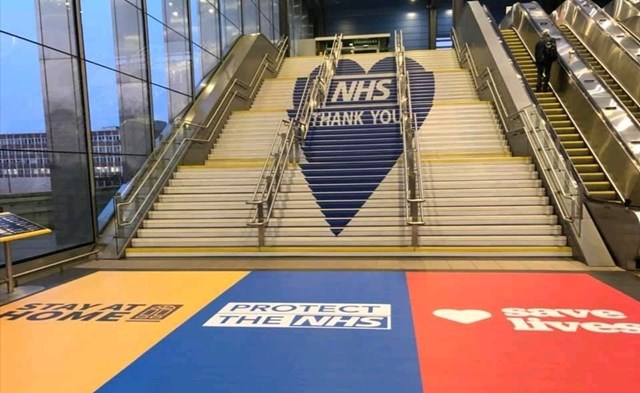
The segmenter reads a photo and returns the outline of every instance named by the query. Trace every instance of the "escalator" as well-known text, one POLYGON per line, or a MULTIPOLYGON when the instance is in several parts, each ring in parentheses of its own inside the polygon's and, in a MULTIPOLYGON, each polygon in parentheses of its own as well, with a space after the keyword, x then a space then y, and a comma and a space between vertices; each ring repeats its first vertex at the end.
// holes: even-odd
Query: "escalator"
POLYGON ((619 99, 635 119, 640 122, 640 107, 625 91, 620 85, 593 55, 570 29, 567 25, 560 25, 559 29, 581 58, 598 76, 607 86, 612 93, 619 99))
MULTIPOLYGON (((561 104, 557 95, 553 92, 536 92, 535 97, 539 105, 577 171, 590 197, 596 199, 613 201, 618 199, 617 194, 594 155, 578 130, 561 104)), ((537 74, 536 67, 533 59, 514 29, 503 29, 501 32, 514 60, 522 72, 530 89, 535 89, 537 74)))
POLYGON ((613 0, 602 9, 618 21, 620 27, 624 29, 635 38, 636 41, 640 42, 640 0, 613 0))

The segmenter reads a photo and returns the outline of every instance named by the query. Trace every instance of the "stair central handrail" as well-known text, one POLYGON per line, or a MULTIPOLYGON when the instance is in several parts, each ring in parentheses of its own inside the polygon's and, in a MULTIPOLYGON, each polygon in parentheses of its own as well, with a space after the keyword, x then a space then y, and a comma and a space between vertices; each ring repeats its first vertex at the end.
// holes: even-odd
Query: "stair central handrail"
POLYGON ((131 229, 137 225, 150 206, 152 202, 193 142, 194 143, 211 143, 216 134, 214 131, 223 119, 222 114, 226 113, 236 97, 246 101, 251 101, 257 92, 257 88, 267 70, 277 73, 283 63, 288 45, 287 37, 282 37, 277 45, 278 53, 275 60, 265 53, 249 85, 236 78, 230 84, 213 113, 205 124, 198 124, 178 119, 174 121, 174 131, 162 142, 161 146, 152 152, 143 166, 144 170, 139 171, 122 194, 115 194, 116 237, 130 238, 136 229, 131 229), (212 130, 211 134, 204 139, 195 138, 196 133, 204 129, 212 130), (216 124, 212 127, 214 120, 216 124))
POLYGON ((564 221, 573 225, 575 229, 579 230, 579 224, 582 217, 582 185, 576 179, 571 169, 572 165, 561 152, 553 138, 551 132, 548 128, 548 124, 538 111, 534 104, 521 109, 512 114, 508 114, 499 92, 493 74, 488 66, 483 73, 478 73, 468 43, 461 50, 455 31, 453 31, 452 36, 455 49, 461 64, 468 63, 477 91, 488 88, 504 130, 509 130, 507 121, 519 117, 522 123, 526 135, 532 147, 533 152, 542 170, 549 175, 548 179, 551 184, 551 188, 557 197, 560 215, 564 221))
POLYGON ((412 246, 417 246, 418 225, 424 225, 425 221, 423 212, 424 194, 422 181, 420 148, 418 135, 417 119, 412 110, 410 83, 406 63, 405 51, 403 41, 403 32, 395 32, 395 50, 396 72, 397 101, 400 112, 400 129, 402 137, 404 158, 403 160, 405 204, 405 219, 408 225, 412 225, 412 246))
POLYGON ((336 34, 331 49, 324 57, 318 71, 307 78, 294 120, 281 120, 274 137, 269 154, 266 159, 252 197, 247 203, 255 206, 253 215, 246 225, 258 228, 259 246, 264 246, 264 235, 265 229, 271 217, 284 174, 289 164, 300 162, 301 148, 305 141, 313 111, 324 105, 331 81, 335 73, 342 50, 342 35, 336 34), (287 131, 282 131, 285 125, 287 131))

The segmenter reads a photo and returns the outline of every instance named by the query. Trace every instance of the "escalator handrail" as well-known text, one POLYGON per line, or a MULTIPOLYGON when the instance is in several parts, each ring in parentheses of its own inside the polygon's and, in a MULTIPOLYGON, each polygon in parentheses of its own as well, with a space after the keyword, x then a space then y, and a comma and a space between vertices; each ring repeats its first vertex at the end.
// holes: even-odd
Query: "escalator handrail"
MULTIPOLYGON (((147 160, 150 164, 150 169, 139 171, 136 177, 143 177, 137 182, 138 186, 126 195, 116 195, 116 222, 118 228, 130 226, 139 220, 141 213, 144 209, 148 200, 162 184, 163 182, 151 179, 152 174, 166 155, 169 163, 162 171, 159 178, 164 179, 175 163, 191 143, 210 143, 215 135, 214 131, 205 139, 192 138, 198 131, 204 129, 208 129, 223 107, 225 113, 236 97, 249 101, 254 97, 246 95, 246 90, 251 89, 253 93, 256 89, 235 78, 230 84, 222 98, 218 102, 215 112, 209 118, 208 122, 204 125, 181 121, 174 132, 163 142, 163 146, 153 152, 147 160), (125 207, 134 203, 136 198, 143 189, 143 184, 151 182, 150 190, 130 218, 124 219, 122 212, 125 207), (169 151, 173 144, 179 144, 173 152, 169 151), (239 85, 245 92, 245 94, 234 88, 239 85), (184 137, 177 143, 179 135, 184 137), (144 177, 141 176, 144 171, 144 177)), ((270 67, 278 71, 282 63, 287 46, 287 39, 283 38, 279 44, 277 59, 272 59, 265 55, 255 74, 263 74, 270 67)), ((222 119, 221 115, 217 120, 216 128, 222 119)))

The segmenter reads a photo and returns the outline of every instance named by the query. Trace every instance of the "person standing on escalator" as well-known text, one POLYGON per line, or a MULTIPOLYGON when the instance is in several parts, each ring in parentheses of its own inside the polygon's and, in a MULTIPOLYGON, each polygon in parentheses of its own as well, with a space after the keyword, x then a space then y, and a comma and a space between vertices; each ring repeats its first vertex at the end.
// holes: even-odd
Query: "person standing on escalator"
POLYGON ((551 69, 553 62, 557 60, 558 56, 555 39, 551 37, 548 30, 544 30, 542 34, 542 38, 538 41, 535 47, 535 56, 537 71, 537 77, 536 92, 544 91, 545 92, 549 91, 549 81, 551 69))

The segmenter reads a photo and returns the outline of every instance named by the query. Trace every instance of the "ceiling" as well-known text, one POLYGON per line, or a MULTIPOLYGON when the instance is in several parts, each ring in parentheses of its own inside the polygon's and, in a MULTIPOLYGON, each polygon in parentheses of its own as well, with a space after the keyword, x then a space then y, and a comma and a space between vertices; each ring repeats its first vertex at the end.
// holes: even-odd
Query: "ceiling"
POLYGON ((363 7, 370 8, 375 7, 396 6, 400 2, 405 2, 409 3, 422 4, 426 6, 428 0, 417 0, 413 1, 409 0, 323 0, 325 7, 342 7, 346 9, 363 8, 363 7))

